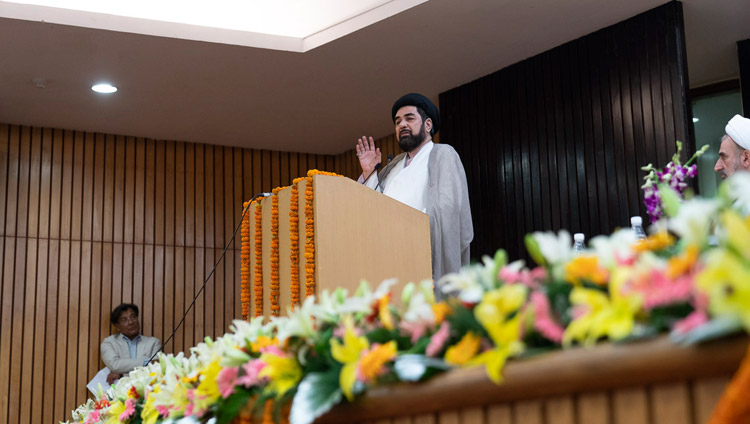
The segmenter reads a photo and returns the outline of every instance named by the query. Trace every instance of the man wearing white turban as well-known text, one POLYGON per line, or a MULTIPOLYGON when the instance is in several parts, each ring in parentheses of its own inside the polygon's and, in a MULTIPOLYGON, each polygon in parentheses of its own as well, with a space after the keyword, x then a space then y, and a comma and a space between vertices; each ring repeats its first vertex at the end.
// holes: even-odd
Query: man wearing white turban
POLYGON ((750 120, 739 115, 735 115, 728 123, 725 128, 726 133, 722 139, 719 154, 719 158, 715 164, 714 171, 720 174, 721 178, 724 179, 739 171, 750 171, 750 120))

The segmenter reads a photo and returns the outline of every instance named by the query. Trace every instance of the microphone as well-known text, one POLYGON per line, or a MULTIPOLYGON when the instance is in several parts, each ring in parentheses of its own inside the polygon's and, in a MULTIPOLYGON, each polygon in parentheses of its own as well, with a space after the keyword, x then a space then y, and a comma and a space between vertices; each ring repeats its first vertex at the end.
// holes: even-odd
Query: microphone
MULTIPOLYGON (((387 158, 387 162, 386 166, 389 164, 393 157, 392 154, 389 154, 387 158)), ((379 179, 375 189, 377 192, 379 188, 381 183, 381 180, 379 179)), ((380 163, 379 162, 375 169, 376 172, 380 165, 380 163)))
POLYGON ((163 349, 172 339, 183 323, 187 315, 194 305, 197 299, 204 290, 206 285, 213 275, 224 257, 226 252, 231 245, 236 236, 236 234, 242 224, 244 217, 248 210, 251 203, 259 197, 268 197, 274 194, 266 192, 261 192, 252 197, 246 208, 244 208, 238 224, 234 230, 232 236, 228 242, 214 266, 206 278, 202 286, 197 293, 189 306, 185 311, 182 318, 167 339, 151 357, 148 362, 150 363, 163 349))
POLYGON ((372 172, 368 175, 364 182, 365 183, 371 178, 373 174, 377 175, 377 171, 382 167, 382 164, 381 163, 377 163, 374 168, 372 172))

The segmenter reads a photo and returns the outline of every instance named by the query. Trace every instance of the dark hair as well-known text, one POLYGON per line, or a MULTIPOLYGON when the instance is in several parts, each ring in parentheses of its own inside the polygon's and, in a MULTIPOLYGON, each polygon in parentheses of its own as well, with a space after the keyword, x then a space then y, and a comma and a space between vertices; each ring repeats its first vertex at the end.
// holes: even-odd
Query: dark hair
MULTIPOLYGON (((416 106, 416 108, 422 120, 423 126, 425 123, 426 119, 430 118, 427 114, 424 109, 418 106, 416 106)), ((433 124, 430 130, 430 137, 434 136, 434 124, 433 124)))
POLYGON ((126 303, 122 303, 115 308, 111 313, 110 320, 113 325, 118 323, 121 314, 128 310, 133 310, 136 317, 139 315, 139 311, 138 307, 134 304, 126 303))

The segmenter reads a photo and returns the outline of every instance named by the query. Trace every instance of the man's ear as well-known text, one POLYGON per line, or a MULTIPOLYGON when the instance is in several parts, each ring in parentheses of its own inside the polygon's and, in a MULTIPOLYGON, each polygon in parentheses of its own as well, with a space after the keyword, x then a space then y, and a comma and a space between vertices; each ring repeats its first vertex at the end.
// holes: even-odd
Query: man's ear
POLYGON ((750 150, 746 149, 744 150, 743 150, 740 156, 741 164, 744 170, 750 170, 750 150))
POLYGON ((431 133, 433 127, 433 123, 430 117, 425 120, 425 128, 427 132, 427 133, 431 133))

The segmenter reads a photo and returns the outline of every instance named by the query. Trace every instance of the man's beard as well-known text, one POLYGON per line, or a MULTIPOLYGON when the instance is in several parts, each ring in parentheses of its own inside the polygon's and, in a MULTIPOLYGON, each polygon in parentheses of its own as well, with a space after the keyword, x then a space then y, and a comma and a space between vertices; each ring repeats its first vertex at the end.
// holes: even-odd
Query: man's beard
POLYGON ((425 125, 423 124, 418 133, 405 135, 399 137, 399 145, 402 151, 409 153, 422 144, 425 139, 425 125))

